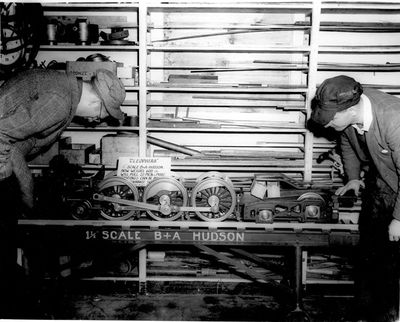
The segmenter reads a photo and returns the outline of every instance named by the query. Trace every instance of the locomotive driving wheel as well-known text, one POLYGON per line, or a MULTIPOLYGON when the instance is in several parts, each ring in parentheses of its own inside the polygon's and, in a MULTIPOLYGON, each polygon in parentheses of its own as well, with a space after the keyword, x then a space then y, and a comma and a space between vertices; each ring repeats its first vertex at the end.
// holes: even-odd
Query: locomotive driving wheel
POLYGON ((229 179, 222 176, 218 173, 211 172, 206 176, 200 176, 200 180, 192 190, 191 201, 192 206, 197 207, 210 207, 213 209, 208 212, 195 211, 198 217, 205 221, 216 221, 214 222, 222 221, 229 217, 234 211, 236 204, 236 194, 234 190, 233 185, 229 179))
MULTIPOLYGON (((120 177, 110 177, 100 182, 99 187, 99 194, 109 197, 124 199, 134 201, 138 201, 139 197, 139 193, 138 190, 131 182, 124 178, 120 177)), ((105 201, 101 202, 101 208, 100 212, 101 216, 109 220, 125 220, 139 213, 139 210, 135 210, 127 209, 122 205, 105 201)))
POLYGON ((148 184, 143 193, 143 202, 160 206, 160 211, 147 210, 148 215, 154 219, 159 221, 163 220, 172 221, 180 217, 182 214, 178 207, 187 206, 188 200, 188 195, 186 189, 181 182, 174 178, 170 177, 162 177, 154 180, 148 184))

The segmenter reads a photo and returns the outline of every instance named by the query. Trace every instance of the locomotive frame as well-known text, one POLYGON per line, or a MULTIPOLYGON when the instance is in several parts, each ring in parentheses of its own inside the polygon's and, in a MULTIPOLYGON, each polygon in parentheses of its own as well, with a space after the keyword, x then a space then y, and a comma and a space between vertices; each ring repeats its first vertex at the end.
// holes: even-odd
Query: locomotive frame
POLYGON ((233 221, 245 221, 260 223, 287 222, 301 222, 334 223, 339 222, 339 207, 344 199, 348 202, 356 201, 354 197, 349 198, 335 196, 332 191, 325 189, 310 189, 299 184, 295 185, 292 179, 289 183, 291 188, 289 195, 277 198, 255 198, 248 192, 236 188, 229 178, 218 172, 208 172, 201 175, 192 186, 185 185, 183 179, 175 176, 157 178, 152 181, 141 191, 128 180, 117 176, 111 176, 98 183, 97 190, 91 195, 92 199, 72 199, 66 198, 66 200, 75 203, 72 215, 74 219, 86 219, 91 218, 90 212, 93 212, 108 220, 137 220, 145 218, 158 221, 193 220, 210 222, 233 221))

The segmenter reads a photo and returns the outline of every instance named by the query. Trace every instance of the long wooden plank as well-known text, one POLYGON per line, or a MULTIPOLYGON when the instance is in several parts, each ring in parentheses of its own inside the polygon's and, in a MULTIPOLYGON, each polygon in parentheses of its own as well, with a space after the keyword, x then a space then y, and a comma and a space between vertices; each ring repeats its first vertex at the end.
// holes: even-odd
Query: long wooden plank
POLYGON ((49 226, 72 227, 80 226, 97 227, 145 228, 152 229, 167 229, 171 227, 181 229, 213 229, 222 230, 226 229, 244 231, 248 229, 251 231, 294 231, 298 232, 301 231, 358 231, 358 225, 350 224, 334 224, 312 223, 278 223, 264 224, 249 222, 226 221, 222 222, 187 221, 179 221, 165 222, 144 220, 128 221, 87 220, 62 220, 40 219, 19 219, 17 225, 26 226, 49 226))

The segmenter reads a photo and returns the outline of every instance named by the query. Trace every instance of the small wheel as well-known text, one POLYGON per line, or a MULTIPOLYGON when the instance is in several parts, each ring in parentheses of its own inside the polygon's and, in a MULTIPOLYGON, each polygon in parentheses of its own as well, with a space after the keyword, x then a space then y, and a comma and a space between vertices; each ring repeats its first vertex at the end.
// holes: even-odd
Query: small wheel
POLYGON ((90 210, 92 207, 91 203, 87 200, 82 200, 78 201, 73 201, 70 206, 70 210, 71 214, 72 217, 77 220, 85 220, 89 218, 90 216, 90 210))
POLYGON ((148 215, 154 219, 159 221, 163 220, 172 221, 180 217, 182 214, 178 207, 186 206, 188 202, 188 196, 186 188, 177 179, 169 177, 162 177, 154 180, 148 184, 143 193, 143 202, 161 206, 160 211, 147 210, 148 215))
POLYGON ((129 274, 132 270, 133 269, 132 264, 128 259, 126 259, 116 264, 113 270, 119 274, 124 275, 129 274))
MULTIPOLYGON (((305 218, 310 219, 317 219, 321 217, 321 209, 319 204, 307 204, 304 210, 304 212, 305 218)), ((298 201, 307 200, 311 200, 309 201, 316 200, 320 200, 324 202, 323 205, 325 205, 325 199, 320 195, 314 192, 308 192, 303 194, 297 198, 298 201)))
POLYGON ((191 204, 195 207, 211 207, 215 209, 208 212, 195 211, 198 217, 205 221, 222 221, 229 217, 234 211, 236 204, 236 195, 233 186, 230 182, 219 177, 216 176, 203 179, 196 184, 192 191, 191 198, 191 204))
MULTIPOLYGON (((134 201, 138 201, 139 197, 139 193, 138 190, 131 182, 124 178, 120 177, 110 177, 99 183, 99 194, 110 197, 124 199, 134 201)), ((140 210, 127 210, 122 208, 125 207, 115 203, 106 202, 102 201, 101 204, 101 208, 100 212, 101 216, 109 220, 125 220, 137 214, 140 210)))

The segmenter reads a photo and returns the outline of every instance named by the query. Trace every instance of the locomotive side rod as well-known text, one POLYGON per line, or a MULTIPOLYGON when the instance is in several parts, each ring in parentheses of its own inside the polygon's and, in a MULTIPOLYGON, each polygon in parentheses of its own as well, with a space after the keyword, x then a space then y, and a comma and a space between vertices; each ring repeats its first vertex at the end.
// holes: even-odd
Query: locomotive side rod
POLYGON ((218 212, 218 206, 206 207, 193 207, 169 205, 158 205, 148 204, 148 203, 129 200, 104 196, 100 194, 94 194, 93 199, 97 201, 105 201, 113 203, 126 205, 145 210, 149 210, 158 211, 164 213, 166 208, 173 212, 188 211, 211 212, 218 212))
POLYGON ((156 211, 160 211, 161 207, 160 205, 155 205, 149 204, 142 202, 135 201, 118 198, 116 198, 100 195, 102 194, 93 194, 93 199, 97 201, 105 201, 113 203, 126 205, 131 206, 137 208, 156 211))

